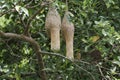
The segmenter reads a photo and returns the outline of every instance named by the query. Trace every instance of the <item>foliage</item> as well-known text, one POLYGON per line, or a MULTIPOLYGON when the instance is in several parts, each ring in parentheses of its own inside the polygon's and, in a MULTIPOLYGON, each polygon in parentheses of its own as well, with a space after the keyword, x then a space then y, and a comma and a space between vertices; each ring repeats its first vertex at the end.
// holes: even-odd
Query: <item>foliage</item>
MULTIPOLYGON (((43 60, 45 64, 45 69, 44 69, 47 73, 48 80, 93 80, 93 76, 96 80, 120 80, 120 26, 120 1, 118 0, 69 0, 68 5, 69 6, 69 10, 72 14, 71 21, 74 23, 75 27, 74 48, 74 52, 76 56, 78 52, 79 53, 81 54, 81 59, 74 62, 72 62, 63 57, 46 55, 43 56, 43 60)), ((15 79, 18 80, 39 80, 38 71, 38 64, 36 60, 36 55, 31 45, 26 42, 22 41, 18 39, 14 39, 10 38, 0 37, 0 79, 3 80, 15 79), (32 73, 26 76, 25 74, 29 74, 27 73, 32 73)), ((42 0, 0 0, 0 30, 6 32, 10 32, 19 34, 23 34, 25 28, 28 23, 27 23, 32 15, 41 8, 42 2, 42 0)), ((30 31, 31 37, 35 39, 39 44, 41 48, 41 50, 45 51, 52 52, 50 49, 50 43, 49 38, 48 38, 44 27, 45 25, 45 20, 46 14, 48 10, 48 6, 44 6, 46 7, 42 8, 32 21, 31 20, 30 27, 30 31)), ((61 16, 62 18, 66 9, 65 0, 55 0, 54 2, 61 16)), ((62 55, 65 55, 65 43, 63 39, 61 37, 61 49, 59 53, 62 55)), ((50 0, 45 0, 48 1, 50 0)))

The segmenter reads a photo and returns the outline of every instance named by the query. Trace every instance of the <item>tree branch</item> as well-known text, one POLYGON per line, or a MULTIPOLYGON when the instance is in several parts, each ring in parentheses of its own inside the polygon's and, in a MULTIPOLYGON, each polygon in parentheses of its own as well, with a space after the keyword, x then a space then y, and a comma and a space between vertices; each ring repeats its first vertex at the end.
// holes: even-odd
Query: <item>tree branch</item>
POLYGON ((107 80, 102 71, 100 67, 98 66, 99 71, 101 75, 104 79, 105 80, 107 80))
POLYGON ((11 10, 7 10, 1 13, 0 12, 0 17, 1 17, 6 14, 9 14, 16 11, 15 9, 9 9, 11 10))
MULTIPOLYGON (((24 78, 27 77, 32 77, 30 76, 34 77, 37 77, 38 76, 36 72, 29 72, 25 73, 27 72, 22 72, 21 74, 20 72, 20 77, 24 78)), ((9 77, 7 74, 9 73, 1 72, 0 70, 0 78, 3 78, 9 80, 16 80, 16 78, 14 77, 9 77)))
POLYGON ((43 80, 48 80, 46 78, 46 74, 44 70, 43 71, 44 67, 44 63, 42 59, 42 55, 40 51, 41 51, 39 44, 33 39, 24 35, 21 35, 13 33, 5 33, 1 31, 0 32, 0 37, 14 38, 17 39, 23 40, 30 43, 33 47, 35 52, 36 52, 37 57, 38 61, 39 70, 39 74, 42 79, 43 80))
MULTIPOLYGON (((84 71, 89 74, 92 78, 94 80, 95 80, 95 78, 92 74, 92 73, 83 68, 78 65, 72 60, 68 58, 67 57, 62 55, 58 53, 47 52, 45 51, 40 51, 42 55, 43 54, 46 55, 44 54, 48 55, 57 56, 65 59, 71 62, 78 68, 84 71)), ((82 62, 88 64, 87 62, 81 61, 82 62)))
POLYGON ((36 15, 40 13, 41 10, 42 12, 42 10, 45 6, 49 4, 50 3, 42 2, 41 4, 41 8, 38 10, 28 19, 26 27, 24 33, 25 35, 29 36, 29 30, 31 21, 36 17, 36 15))

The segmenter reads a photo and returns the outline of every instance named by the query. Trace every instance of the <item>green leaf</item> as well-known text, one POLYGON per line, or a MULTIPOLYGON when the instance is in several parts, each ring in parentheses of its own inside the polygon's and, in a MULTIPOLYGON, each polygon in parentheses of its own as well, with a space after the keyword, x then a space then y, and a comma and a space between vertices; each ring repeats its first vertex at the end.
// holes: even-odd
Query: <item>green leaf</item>
POLYGON ((120 68, 120 61, 113 61, 114 64, 117 64, 120 68))
POLYGON ((118 56, 118 60, 120 61, 120 56, 118 56))
POLYGON ((16 4, 15 8, 17 12, 21 12, 20 11, 21 6, 17 5, 16 4))
POLYGON ((69 14, 71 17, 74 17, 74 13, 73 15, 70 11, 69 14))
POLYGON ((112 74, 116 74, 116 69, 118 68, 114 67, 112 70, 111 68, 111 72, 112 74))
POLYGON ((106 30, 102 29, 102 34, 105 36, 107 36, 107 32, 104 31, 106 30))
POLYGON ((16 80, 21 80, 21 78, 19 74, 17 73, 15 73, 16 80))
POLYGON ((28 16, 29 16, 29 12, 26 8, 22 7, 21 6, 21 10, 28 16))
POLYGON ((39 32, 40 36, 44 39, 42 40, 46 40, 46 39, 45 35, 39 32))
POLYGON ((16 4, 15 8, 18 13, 19 11, 19 15, 22 11, 23 12, 28 16, 29 16, 29 11, 24 7, 17 5, 16 4))

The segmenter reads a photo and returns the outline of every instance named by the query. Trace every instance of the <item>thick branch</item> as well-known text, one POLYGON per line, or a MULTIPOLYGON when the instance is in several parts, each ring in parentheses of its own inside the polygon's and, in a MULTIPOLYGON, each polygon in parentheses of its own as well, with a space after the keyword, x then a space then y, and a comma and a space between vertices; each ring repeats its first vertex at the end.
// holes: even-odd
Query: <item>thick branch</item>
POLYGON ((46 80, 46 74, 44 70, 43 71, 44 67, 44 63, 42 59, 42 56, 40 50, 41 52, 39 44, 33 39, 24 35, 22 35, 11 33, 5 33, 1 31, 0 32, 0 37, 14 38, 18 39, 23 40, 30 43, 33 47, 36 53, 38 61, 39 71, 39 75, 41 76, 42 80, 46 80))

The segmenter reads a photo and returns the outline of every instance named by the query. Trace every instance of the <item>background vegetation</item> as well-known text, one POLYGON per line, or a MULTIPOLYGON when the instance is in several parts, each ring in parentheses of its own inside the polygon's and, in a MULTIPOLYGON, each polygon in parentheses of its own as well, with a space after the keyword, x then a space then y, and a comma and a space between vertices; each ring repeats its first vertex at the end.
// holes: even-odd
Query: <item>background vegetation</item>
MULTIPOLYGON (((120 80, 120 1, 118 0, 70 0, 68 1, 69 9, 70 13, 71 11, 71 21, 74 23, 75 27, 74 47, 75 61, 71 61, 62 55, 65 55, 65 43, 62 37, 61 40, 61 48, 60 52, 56 53, 51 53, 50 46, 50 42, 49 38, 48 38, 44 27, 45 25, 45 20, 46 14, 48 10, 49 1, 35 0, 0 0, 0 80, 44 80, 40 74, 39 76, 39 63, 37 63, 38 55, 34 54, 36 53, 28 39, 25 43, 24 39, 25 40, 27 36, 23 39, 22 40, 20 39, 24 37, 17 38, 19 37, 12 37, 7 34, 5 36, 5 33, 23 34, 27 28, 28 26, 31 38, 29 37, 27 38, 33 39, 38 43, 41 49, 41 53, 44 54, 42 57, 44 64, 44 70, 48 79, 46 80, 120 80), (5 32, 4 34, 2 33, 5 32), (81 53, 81 58, 80 56, 81 53)), ((56 6, 61 16, 62 17, 63 17, 65 10, 66 6, 65 4, 65 0, 55 0, 54 3, 56 6)))

